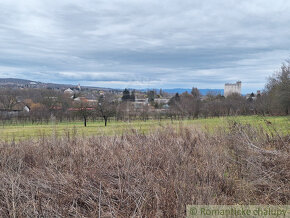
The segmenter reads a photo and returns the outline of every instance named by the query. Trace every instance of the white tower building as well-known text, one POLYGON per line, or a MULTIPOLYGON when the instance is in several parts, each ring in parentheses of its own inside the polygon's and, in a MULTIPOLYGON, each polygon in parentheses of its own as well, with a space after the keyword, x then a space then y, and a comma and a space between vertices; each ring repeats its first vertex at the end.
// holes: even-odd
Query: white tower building
POLYGON ((226 97, 230 95, 235 93, 240 94, 241 94, 241 81, 238 81, 234 84, 226 83, 224 87, 224 96, 226 97))

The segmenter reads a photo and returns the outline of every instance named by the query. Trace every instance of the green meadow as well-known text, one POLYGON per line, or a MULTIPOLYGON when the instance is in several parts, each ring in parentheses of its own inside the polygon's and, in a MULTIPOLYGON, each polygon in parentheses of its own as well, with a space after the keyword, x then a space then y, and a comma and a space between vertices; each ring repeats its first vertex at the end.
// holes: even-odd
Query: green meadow
POLYGON ((104 122, 100 121, 89 121, 85 128, 82 121, 72 122, 62 122, 58 123, 54 122, 50 122, 47 124, 33 124, 29 123, 21 124, 2 124, 0 127, 0 137, 2 141, 9 141, 13 140, 17 141, 22 140, 40 138, 49 136, 54 137, 73 135, 85 136, 102 135, 118 135, 126 133, 130 133, 130 131, 137 131, 143 134, 162 128, 168 128, 169 126, 176 128, 181 125, 188 127, 192 127, 197 129, 210 131, 213 132, 221 127, 227 126, 229 123, 233 122, 252 125, 258 128, 264 128, 268 133, 285 135, 290 134, 290 116, 269 117, 253 116, 237 116, 233 117, 221 117, 196 119, 174 120, 162 120, 132 121, 128 122, 120 121, 109 121, 107 127, 104 126, 104 122))

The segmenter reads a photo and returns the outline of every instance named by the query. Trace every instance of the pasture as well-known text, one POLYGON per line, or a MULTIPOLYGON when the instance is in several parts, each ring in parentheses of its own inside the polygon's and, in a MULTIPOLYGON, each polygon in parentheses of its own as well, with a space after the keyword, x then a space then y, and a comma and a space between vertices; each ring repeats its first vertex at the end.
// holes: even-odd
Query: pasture
POLYGON ((192 120, 193 119, 175 120, 158 120, 136 121, 132 121, 128 122, 111 120, 106 128, 103 121, 89 121, 87 127, 84 127, 82 121, 70 122, 62 122, 58 123, 52 121, 46 124, 17 123, 11 124, 6 124, 2 122, 0 128, 0 138, 4 141, 9 141, 13 140, 17 141, 46 137, 73 136, 71 135, 85 136, 104 135, 108 136, 113 135, 120 135, 134 131, 144 134, 157 129, 161 129, 169 126, 176 128, 181 126, 192 127, 199 129, 205 129, 211 132, 213 132, 221 127, 227 126, 231 122, 235 122, 243 124, 249 124, 255 127, 264 129, 270 134, 278 134, 285 135, 290 134, 290 116, 269 117, 253 116, 237 116, 233 117, 226 117, 204 118, 192 120))

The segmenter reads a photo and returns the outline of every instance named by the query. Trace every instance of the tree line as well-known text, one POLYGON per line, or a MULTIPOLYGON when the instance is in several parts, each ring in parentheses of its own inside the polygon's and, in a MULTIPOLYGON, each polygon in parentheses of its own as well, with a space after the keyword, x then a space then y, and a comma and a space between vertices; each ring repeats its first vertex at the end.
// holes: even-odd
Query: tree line
MULTIPOLYGON (((74 101, 71 97, 67 96, 61 91, 57 90, 39 89, 0 89, 0 119, 4 122, 15 121, 48 122, 53 118, 58 121, 69 121, 82 119, 86 127, 88 119, 92 120, 103 119, 105 127, 110 119, 121 120, 130 120, 139 119, 146 120, 150 118, 159 119, 196 119, 202 117, 212 117, 236 115, 250 115, 254 114, 265 115, 289 115, 290 103, 290 62, 288 61, 282 65, 280 70, 268 79, 265 89, 260 93, 254 96, 253 94, 247 97, 236 94, 232 94, 226 98, 220 94, 210 93, 203 97, 197 88, 193 88, 190 93, 186 92, 180 94, 176 93, 170 100, 165 110, 153 100, 156 94, 154 91, 148 91, 147 96, 149 104, 145 104, 140 108, 137 109, 134 105, 135 97, 135 92, 125 89, 119 102, 115 93, 106 93, 102 95, 98 95, 95 102, 81 101, 74 101), (13 112, 13 108, 20 104, 29 106, 29 113, 22 112, 12 116, 11 113, 5 113, 9 111, 13 112)), ((78 97, 74 95, 73 98, 78 97)))

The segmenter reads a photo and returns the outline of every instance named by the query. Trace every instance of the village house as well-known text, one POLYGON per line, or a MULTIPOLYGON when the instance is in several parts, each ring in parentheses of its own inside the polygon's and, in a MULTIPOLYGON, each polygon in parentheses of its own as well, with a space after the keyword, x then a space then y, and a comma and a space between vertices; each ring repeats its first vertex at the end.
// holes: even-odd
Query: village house
POLYGON ((30 112, 30 108, 28 106, 21 102, 17 102, 11 109, 3 108, 4 107, 0 105, 0 113, 2 117, 5 116, 9 117, 13 116, 11 117, 17 116, 21 114, 26 114, 30 112))
POLYGON ((253 101, 254 100, 255 101, 259 95, 260 97, 261 95, 261 93, 259 89, 255 95, 253 92, 251 94, 247 94, 246 97, 247 100, 249 101, 253 101))
POLYGON ((74 91, 72 89, 68 88, 69 89, 64 90, 64 94, 70 97, 72 97, 74 95, 74 91))
POLYGON ((167 105, 170 99, 168 98, 155 98, 154 101, 155 102, 159 104, 164 104, 165 105, 166 103, 167 105))
POLYGON ((148 105, 148 98, 135 98, 135 100, 136 101, 132 102, 134 106, 135 109, 142 109, 143 107, 148 105))

